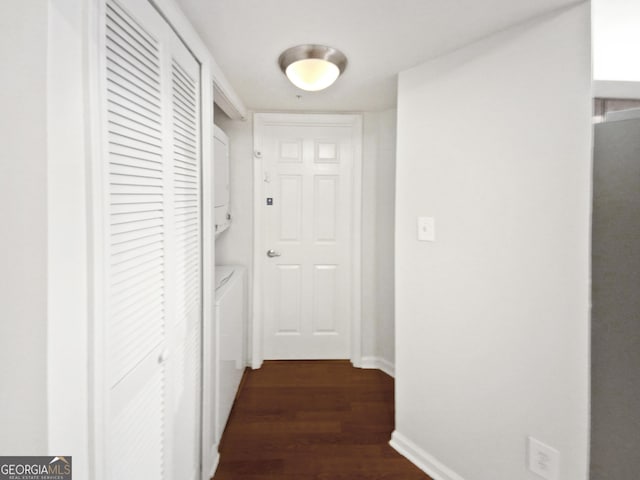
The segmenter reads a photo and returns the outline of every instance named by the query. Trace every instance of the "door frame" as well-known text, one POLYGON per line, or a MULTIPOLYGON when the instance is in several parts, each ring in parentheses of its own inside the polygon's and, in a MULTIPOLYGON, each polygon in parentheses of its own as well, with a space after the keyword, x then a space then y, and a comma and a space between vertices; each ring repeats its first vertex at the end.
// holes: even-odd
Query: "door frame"
POLYGON ((254 117, 253 142, 253 181, 254 218, 253 229, 254 242, 253 259, 253 274, 252 283, 253 287, 249 350, 251 354, 251 368, 256 369, 260 368, 263 362, 263 326, 264 322, 262 277, 263 273, 261 258, 267 248, 264 236, 264 220, 262 212, 263 189, 262 166, 262 136, 265 126, 342 126, 351 127, 353 147, 351 225, 351 249, 352 257, 350 277, 351 287, 350 338, 350 361, 356 367, 361 367, 361 339, 362 310, 361 306, 362 294, 361 280, 362 192, 362 162, 363 122, 361 114, 320 114, 298 113, 255 113, 254 117))

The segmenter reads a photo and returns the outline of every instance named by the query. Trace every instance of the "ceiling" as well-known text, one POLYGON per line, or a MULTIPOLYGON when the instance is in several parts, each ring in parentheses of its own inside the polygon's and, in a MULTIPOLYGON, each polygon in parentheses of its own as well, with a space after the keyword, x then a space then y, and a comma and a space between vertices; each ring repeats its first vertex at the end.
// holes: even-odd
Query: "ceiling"
POLYGON ((439 55, 514 24, 558 8, 577 3, 572 0, 226 0, 177 0, 208 47, 230 83, 248 108, 259 111, 279 110, 336 111, 367 111, 387 109, 395 106, 397 73, 439 55), (286 48, 305 43, 325 44, 342 50, 349 59, 347 69, 331 88, 320 92, 304 92, 292 86, 278 68, 277 58, 286 48))

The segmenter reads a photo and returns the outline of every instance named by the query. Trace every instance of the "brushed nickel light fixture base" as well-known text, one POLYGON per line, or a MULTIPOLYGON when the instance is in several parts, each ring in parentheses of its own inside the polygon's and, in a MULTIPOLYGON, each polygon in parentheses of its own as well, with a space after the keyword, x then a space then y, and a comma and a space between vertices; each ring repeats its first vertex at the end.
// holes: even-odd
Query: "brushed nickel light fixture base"
POLYGON ((344 71, 347 65, 347 58, 343 53, 335 48, 321 45, 310 44, 296 46, 285 50, 280 56, 278 62, 281 69, 292 83, 300 89, 308 91, 318 91, 329 87, 344 71))

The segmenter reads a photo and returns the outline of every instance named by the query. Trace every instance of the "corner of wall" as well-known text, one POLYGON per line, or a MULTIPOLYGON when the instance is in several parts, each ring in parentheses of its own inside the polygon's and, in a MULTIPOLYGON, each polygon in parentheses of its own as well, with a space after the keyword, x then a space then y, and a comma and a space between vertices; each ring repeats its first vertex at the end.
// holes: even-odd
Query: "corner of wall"
POLYGON ((390 377, 395 378, 395 367, 394 363, 388 360, 381 357, 375 356, 366 356, 361 358, 359 368, 368 369, 376 369, 380 370, 390 376, 390 377))

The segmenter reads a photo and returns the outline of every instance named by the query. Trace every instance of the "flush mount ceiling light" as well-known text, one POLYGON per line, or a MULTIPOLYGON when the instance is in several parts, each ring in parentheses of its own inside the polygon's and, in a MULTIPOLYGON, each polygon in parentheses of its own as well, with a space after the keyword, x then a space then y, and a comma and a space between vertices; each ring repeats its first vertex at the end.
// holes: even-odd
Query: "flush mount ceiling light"
POLYGON ((281 69, 292 83, 300 89, 308 91, 317 91, 322 90, 332 85, 339 76, 346 69, 347 59, 345 55, 335 48, 319 45, 300 45, 288 49, 279 56, 279 64, 281 69))

